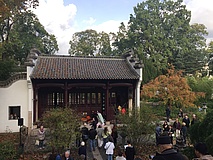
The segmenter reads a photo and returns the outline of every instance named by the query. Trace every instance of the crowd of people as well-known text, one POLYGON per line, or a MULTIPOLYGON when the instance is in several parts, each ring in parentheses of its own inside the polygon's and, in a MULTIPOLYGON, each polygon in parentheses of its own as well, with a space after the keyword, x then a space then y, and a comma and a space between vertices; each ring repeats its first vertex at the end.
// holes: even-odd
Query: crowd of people
POLYGON ((196 123, 197 119, 196 115, 194 113, 192 116, 192 120, 190 120, 189 116, 186 114, 184 114, 182 109, 180 109, 174 122, 171 122, 170 119, 170 112, 169 106, 166 110, 166 116, 167 118, 162 125, 161 127, 160 124, 157 124, 156 129, 156 145, 158 145, 158 137, 163 133, 165 133, 170 137, 172 145, 174 141, 172 140, 177 139, 181 139, 184 144, 186 145, 187 143, 187 136, 189 128, 189 127, 195 123, 196 123))
MULTIPOLYGON (((85 145, 86 144, 87 146, 88 143, 88 150, 89 152, 96 151, 96 149, 103 150, 104 150, 105 154, 106 154, 107 160, 114 160, 114 158, 117 160, 134 160, 135 158, 135 149, 132 145, 130 141, 128 140, 123 150, 120 149, 117 154, 118 155, 114 155, 114 151, 117 144, 118 133, 116 125, 110 124, 112 125, 105 125, 99 122, 97 118, 93 116, 92 121, 90 121, 90 125, 86 123, 82 126, 81 131, 82 136, 81 138, 85 145)), ((86 160, 86 155, 85 158, 84 160, 86 160)))
MULTIPOLYGON (((88 152, 95 152, 96 150, 100 150, 104 151, 108 160, 143 160, 136 156, 136 152, 134 147, 129 140, 126 141, 126 145, 123 146, 123 149, 119 149, 115 156, 114 151, 116 147, 119 148, 117 143, 118 133, 116 125, 105 125, 101 123, 94 116, 91 121, 87 124, 86 121, 80 129, 81 136, 79 140, 78 153, 78 159, 84 160, 88 160, 88 152)), ((196 123, 197 119, 195 114, 192 115, 192 121, 189 117, 186 113, 185 115, 181 109, 180 110, 174 122, 169 120, 169 116, 163 124, 157 123, 156 130, 156 144, 159 148, 155 155, 151 156, 150 155, 150 159, 157 160, 187 160, 188 158, 184 155, 177 151, 174 147, 174 139, 180 137, 183 139, 183 143, 186 144, 187 138, 187 131, 192 124, 196 123)), ((194 146, 195 152, 196 157, 200 160, 213 160, 212 156, 208 154, 208 151, 205 143, 200 142, 194 146)), ((39 142, 39 147, 40 149, 44 148, 45 131, 43 126, 41 126, 38 132, 39 142)), ((76 160, 76 158, 72 157, 69 150, 68 150, 63 154, 62 158, 60 154, 56 156, 55 160, 76 160)), ((97 157, 93 157, 93 160, 97 160, 97 157)), ((168 110, 166 110, 167 115, 168 110)))
MULTIPOLYGON (((182 109, 180 109, 174 122, 170 122, 170 110, 168 106, 166 109, 166 120, 162 125, 161 127, 159 123, 157 123, 155 131, 156 131, 156 144, 159 148, 159 154, 157 151, 156 155, 151 158, 151 159, 156 160, 160 160, 165 159, 163 160, 168 160, 172 159, 173 160, 188 160, 187 156, 182 154, 175 149, 173 145, 174 145, 174 139, 176 139, 176 144, 178 139, 181 139, 183 143, 186 147, 188 129, 197 122, 197 118, 195 114, 192 114, 192 119, 190 120, 189 116, 186 114, 184 114, 182 109)), ((193 159, 196 160, 213 160, 212 156, 208 154, 208 152, 206 144, 202 142, 198 142, 194 147, 196 158, 193 159)))
MULTIPOLYGON (((87 123, 84 123, 84 125, 81 129, 82 137, 82 139, 84 143, 89 145, 89 152, 94 151, 98 148, 100 149, 104 149, 108 160, 113 160, 114 150, 117 144, 118 133, 117 130, 116 126, 110 127, 112 126, 105 126, 102 124, 97 122, 95 118, 92 119, 90 130, 87 123)), ((116 159, 120 160, 118 159, 123 160, 120 158, 124 155, 120 153, 119 155, 122 155, 116 159)), ((129 160, 131 160, 130 158, 129 160)))

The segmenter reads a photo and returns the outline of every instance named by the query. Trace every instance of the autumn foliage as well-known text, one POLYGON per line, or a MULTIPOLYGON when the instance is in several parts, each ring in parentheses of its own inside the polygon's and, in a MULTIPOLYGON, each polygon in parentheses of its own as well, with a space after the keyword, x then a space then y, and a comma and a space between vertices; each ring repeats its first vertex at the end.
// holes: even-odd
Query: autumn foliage
POLYGON ((156 78, 148 83, 144 85, 141 94, 142 98, 146 99, 150 99, 153 98, 157 99, 165 104, 169 102, 172 104, 179 104, 180 106, 187 107, 191 107, 195 106, 194 101, 200 96, 204 96, 204 93, 196 93, 191 91, 191 89, 187 83, 187 79, 182 76, 182 71, 176 71, 173 66, 170 66, 170 69, 168 69, 168 73, 165 75, 161 75, 156 78))

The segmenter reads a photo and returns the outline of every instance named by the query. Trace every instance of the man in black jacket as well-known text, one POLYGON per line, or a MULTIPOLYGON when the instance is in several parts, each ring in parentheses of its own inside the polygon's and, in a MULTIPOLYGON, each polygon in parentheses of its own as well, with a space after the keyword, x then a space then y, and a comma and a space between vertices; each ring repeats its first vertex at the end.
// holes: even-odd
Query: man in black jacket
POLYGON ((95 151, 96 138, 97 132, 94 128, 93 125, 89 131, 89 135, 90 145, 91 152, 92 150, 95 151))
POLYGON ((160 153, 156 153, 156 154, 153 159, 154 160, 183 160, 185 159, 183 155, 175 150, 176 149, 173 149, 171 142, 171 140, 169 136, 160 136, 158 140, 159 144, 160 153))
POLYGON ((89 129, 88 131, 87 125, 85 122, 84 125, 81 129, 82 136, 82 140, 86 143, 88 139, 89 133, 89 129))
POLYGON ((125 147, 125 150, 126 160, 134 160, 135 154, 135 150, 134 145, 133 147, 131 143, 128 139, 127 144, 125 147))

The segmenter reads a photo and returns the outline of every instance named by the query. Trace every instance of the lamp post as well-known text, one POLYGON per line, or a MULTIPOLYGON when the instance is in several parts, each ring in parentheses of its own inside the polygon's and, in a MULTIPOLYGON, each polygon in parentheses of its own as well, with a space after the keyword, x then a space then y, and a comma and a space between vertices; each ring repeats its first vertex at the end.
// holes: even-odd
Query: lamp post
POLYGON ((18 121, 18 126, 20 126, 20 131, 19 129, 20 135, 20 145, 21 153, 23 151, 23 147, 21 133, 21 128, 23 125, 23 118, 19 118, 18 121))

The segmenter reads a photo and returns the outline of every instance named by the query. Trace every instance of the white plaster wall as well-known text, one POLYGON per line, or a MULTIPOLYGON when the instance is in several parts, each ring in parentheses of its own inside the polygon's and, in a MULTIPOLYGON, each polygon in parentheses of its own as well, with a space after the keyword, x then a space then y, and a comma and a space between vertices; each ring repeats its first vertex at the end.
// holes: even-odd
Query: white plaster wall
POLYGON ((24 118, 24 125, 27 126, 28 124, 28 95, 27 80, 19 80, 15 82, 12 85, 7 88, 0 88, 0 131, 1 133, 6 131, 7 128, 13 132, 19 132, 18 120, 9 120, 9 106, 21 106, 20 108, 20 112, 21 118, 24 118))

